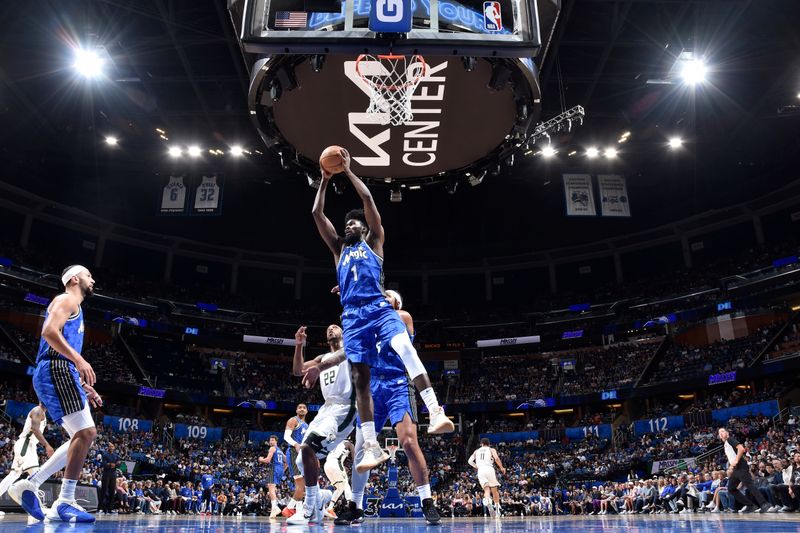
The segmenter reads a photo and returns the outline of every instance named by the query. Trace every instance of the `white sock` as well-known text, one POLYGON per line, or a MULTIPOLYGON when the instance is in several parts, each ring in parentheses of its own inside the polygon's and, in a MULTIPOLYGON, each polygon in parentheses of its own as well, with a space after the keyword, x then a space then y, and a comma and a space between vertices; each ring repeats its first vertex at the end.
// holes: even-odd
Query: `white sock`
POLYGON ((418 495, 421 501, 431 498, 431 489, 430 484, 426 484, 418 487, 417 488, 418 495))
POLYGON ((305 503, 305 510, 313 510, 316 508, 319 491, 318 485, 312 486, 306 486, 305 503))
POLYGON ((353 501, 355 502, 357 509, 363 510, 363 492, 353 492, 353 501))
POLYGON ((290 499, 288 505, 287 503, 287 508, 291 509, 295 509, 296 507, 296 501, 293 497, 291 498, 290 499))
POLYGON ((75 499, 75 489, 77 484, 77 480, 62 479, 62 483, 59 498, 66 500, 71 501, 75 499))
POLYGON ((271 500, 271 505, 273 510, 277 510, 278 509, 278 505, 277 500, 271 500))
POLYGON ((369 444, 373 442, 377 442, 376 430, 374 421, 369 422, 362 422, 361 428, 365 443, 369 444))
POLYGON ((52 455, 29 480, 34 484, 37 489, 54 474, 63 469, 66 465, 69 446, 71 441, 69 440, 58 447, 52 455))
POLYGON ((0 497, 5 494, 10 487, 20 476, 20 474, 12 470, 0 483, 0 497))
POLYGON ((439 404, 434 390, 432 387, 428 387, 428 388, 420 392, 420 394, 429 412, 429 413, 433 413, 439 409, 439 404))

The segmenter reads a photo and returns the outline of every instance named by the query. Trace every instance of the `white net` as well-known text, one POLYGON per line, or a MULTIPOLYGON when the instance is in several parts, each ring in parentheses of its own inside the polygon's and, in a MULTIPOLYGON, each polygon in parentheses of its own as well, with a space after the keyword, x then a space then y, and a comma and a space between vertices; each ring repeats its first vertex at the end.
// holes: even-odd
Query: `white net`
POLYGON ((427 71, 427 67, 423 57, 419 55, 406 56, 402 55, 360 55, 356 62, 356 71, 363 81, 369 87, 370 103, 366 113, 375 115, 377 122, 383 125, 390 124, 397 127, 414 119, 410 99, 416 88, 427 71))

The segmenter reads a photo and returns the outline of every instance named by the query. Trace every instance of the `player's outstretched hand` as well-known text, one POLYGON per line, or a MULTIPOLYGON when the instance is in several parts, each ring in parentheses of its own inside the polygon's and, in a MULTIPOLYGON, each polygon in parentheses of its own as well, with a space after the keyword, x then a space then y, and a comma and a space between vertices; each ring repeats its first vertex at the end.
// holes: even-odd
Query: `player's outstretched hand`
POLYGON ((297 344, 300 345, 304 345, 306 342, 307 337, 306 330, 306 326, 301 326, 297 331, 295 335, 295 339, 297 344))
POLYGON ((303 376, 302 383, 307 389, 313 388, 320 374, 320 368, 316 365, 309 367, 303 376))
POLYGON ((334 173, 330 173, 320 166, 320 168, 321 176, 322 180, 330 180, 334 173))
POLYGON ((84 390, 91 405, 96 408, 101 407, 103 403, 102 399, 92 386, 84 382, 82 385, 83 390, 84 390))
POLYGON ((340 295, 340 288, 338 284, 332 288, 330 292, 332 293, 330 294, 340 295))
POLYGON ((94 371, 90 364, 82 357, 79 357, 75 362, 75 366, 83 383, 88 384, 91 388, 96 382, 96 376, 94 371))
POLYGON ((349 153, 346 149, 342 148, 340 151, 340 155, 342 160, 342 165, 345 172, 349 170, 350 166, 351 158, 349 153))

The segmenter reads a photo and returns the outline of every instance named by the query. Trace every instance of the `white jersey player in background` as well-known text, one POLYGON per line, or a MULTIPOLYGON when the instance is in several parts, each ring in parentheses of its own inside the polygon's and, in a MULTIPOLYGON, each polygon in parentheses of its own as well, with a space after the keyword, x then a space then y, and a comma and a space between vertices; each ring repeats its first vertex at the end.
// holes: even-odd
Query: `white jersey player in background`
POLYGON ((469 465, 477 469, 478 480, 480 485, 484 491, 483 505, 489 509, 491 515, 499 518, 501 514, 499 492, 499 485, 494 466, 496 464, 504 475, 506 472, 495 449, 490 446, 490 441, 486 438, 481 438, 481 447, 474 451, 468 461, 469 465), (490 492, 493 499, 493 506, 490 498, 490 492))
POLYGON ((324 467, 324 472, 335 489, 333 493, 331 502, 326 512, 329 517, 336 518, 335 512, 333 510, 342 493, 349 502, 352 498, 352 491, 347 473, 344 464, 348 456, 355 458, 355 448, 353 443, 349 440, 344 440, 328 455, 324 467))
POLYGON ((39 458, 37 450, 37 442, 43 446, 48 457, 53 456, 54 450, 44 437, 44 432, 47 426, 46 409, 44 405, 40 404, 31 409, 27 416, 21 433, 14 445, 14 457, 10 472, 0 483, 0 497, 5 494, 10 486, 24 474, 31 475, 39 468, 39 458))
POLYGON ((311 389, 319 378, 324 403, 310 424, 303 438, 297 463, 298 468, 303 474, 306 486, 304 512, 299 511, 287 519, 288 525, 308 525, 310 521, 321 526, 325 510, 332 497, 330 490, 320 490, 318 484, 320 469, 320 459, 323 459, 351 434, 355 426, 356 413, 355 392, 351 379, 350 364, 344 353, 341 327, 332 323, 326 330, 326 338, 331 351, 304 363, 303 351, 306 341, 305 327, 299 328, 296 334, 296 344, 293 362, 293 375, 303 377, 303 385, 311 389))

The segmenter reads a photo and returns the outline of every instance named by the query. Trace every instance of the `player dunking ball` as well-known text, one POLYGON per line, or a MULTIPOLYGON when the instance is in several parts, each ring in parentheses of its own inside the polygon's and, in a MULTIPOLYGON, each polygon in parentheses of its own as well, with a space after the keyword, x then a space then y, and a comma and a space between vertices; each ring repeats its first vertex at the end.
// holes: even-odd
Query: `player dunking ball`
POLYGON ((492 516, 499 518, 501 514, 499 492, 499 485, 494 467, 495 463, 500 469, 505 476, 506 471, 495 449, 490 446, 490 441, 486 438, 481 438, 481 447, 474 451, 468 461, 471 466, 477 469, 477 473, 479 484, 484 490, 484 494, 483 505, 488 508, 492 516))
POLYGON ((300 448, 302 457, 298 459, 297 467, 303 472, 306 486, 304 512, 298 512, 287 520, 287 524, 292 525, 322 524, 325 508, 332 498, 330 490, 320 490, 318 484, 320 472, 320 459, 323 459, 351 434, 354 428, 356 415, 355 402, 355 393, 351 382, 349 364, 344 354, 342 343, 342 330, 338 325, 332 324, 326 329, 326 336, 330 351, 304 363, 303 349, 306 342, 306 327, 300 327, 296 333, 296 345, 293 360, 293 376, 303 376, 303 384, 309 389, 319 380, 324 403, 309 426, 300 448))
POLYGON ((297 469, 296 462, 300 455, 300 447, 309 425, 305 420, 308 412, 307 404, 299 403, 296 408, 296 416, 289 419, 285 425, 284 439, 289 446, 286 450, 286 466, 288 473, 292 476, 295 487, 294 492, 282 514, 286 517, 290 517, 294 514, 296 507, 302 500, 304 496, 305 487, 302 473, 297 469))
POLYGON ((280 483, 284 475, 286 458, 284 454, 278 446, 278 437, 272 434, 269 438, 269 449, 266 456, 258 458, 259 463, 268 465, 266 473, 266 481, 268 489, 268 494, 271 504, 271 510, 269 518, 274 519, 278 517, 280 513, 277 501, 277 487, 280 483))
POLYGON ((30 479, 16 481, 9 489, 9 495, 31 516, 38 520, 48 519, 54 521, 77 522, 94 522, 95 518, 75 502, 75 489, 90 447, 96 436, 96 430, 90 409, 90 403, 96 407, 102 405, 102 401, 93 388, 96 378, 92 367, 80 354, 83 345, 84 325, 81 303, 93 293, 94 281, 88 269, 74 264, 63 271, 61 279, 66 291, 53 299, 46 312, 33 380, 33 385, 40 402, 45 405, 53 420, 62 426, 70 438, 60 446, 30 479), (39 487, 51 476, 65 467, 60 495, 46 513, 39 494, 39 487))
POLYGON ((10 472, 0 483, 0 497, 6 493, 12 483, 24 475, 32 475, 39 467, 39 459, 37 451, 37 442, 43 446, 48 457, 53 456, 54 450, 43 435, 47 425, 46 414, 46 409, 43 404, 39 404, 28 413, 22 431, 13 448, 14 456, 10 472))
MULTIPOLYGON (((343 311, 342 320, 345 352, 351 363, 353 383, 356 390, 357 405, 367 451, 355 468, 365 472, 390 458, 378 444, 370 395, 370 367, 377 365, 376 341, 395 350, 412 379, 424 374, 425 370, 400 318, 385 299, 383 287, 383 257, 384 233, 379 212, 368 188, 350 169, 350 155, 343 148, 340 153, 343 169, 362 201, 363 209, 349 212, 345 218, 344 237, 339 236, 333 225, 324 213, 325 194, 332 175, 321 167, 322 178, 315 200, 312 213, 320 235, 334 256, 343 311)), ((429 386, 420 392, 430 414, 429 434, 453 431, 453 425, 439 405, 434 390, 429 386)))
MULTIPOLYGON (((432 498, 426 461, 418 442, 416 420, 416 404, 413 391, 409 384, 403 363, 391 344, 380 346, 379 355, 372 369, 370 388, 374 405, 375 421, 382 429, 387 418, 395 429, 400 444, 407 457, 410 471, 418 492, 426 521, 430 524, 437 524, 441 520, 432 498)), ((335 525, 347 525, 363 522, 363 495, 369 475, 369 471, 360 472, 353 470, 353 498, 348 502, 348 506, 335 521, 335 525)), ((387 290, 385 299, 402 319, 406 329, 406 334, 411 341, 415 332, 412 316, 407 312, 401 311, 402 299, 396 291, 387 290)), ((356 460, 360 460, 360 455, 364 453, 363 442, 363 432, 358 428, 356 440, 356 460)))

